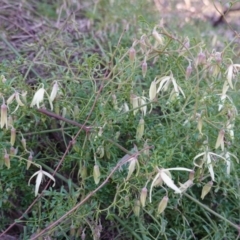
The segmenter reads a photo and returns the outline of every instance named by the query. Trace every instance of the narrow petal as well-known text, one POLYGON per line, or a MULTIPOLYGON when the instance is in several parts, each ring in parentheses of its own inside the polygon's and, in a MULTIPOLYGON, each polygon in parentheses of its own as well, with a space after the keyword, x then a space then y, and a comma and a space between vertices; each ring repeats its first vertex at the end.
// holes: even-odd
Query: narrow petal
POLYGON ((215 178, 214 176, 214 172, 212 163, 211 158, 209 152, 207 155, 207 164, 210 175, 212 179, 213 182, 215 178))
POLYGON ((181 193, 181 190, 176 186, 172 180, 165 172, 161 170, 160 173, 161 177, 166 185, 172 189, 175 190, 176 193, 181 193))
POLYGON ((153 188, 155 183, 160 176, 160 171, 155 177, 152 182, 150 189, 150 194, 149 196, 150 200, 150 204, 152 201, 152 188, 153 188))
POLYGON ((39 191, 39 189, 43 176, 43 172, 41 169, 38 173, 36 180, 35 191, 35 197, 36 197, 39 191))
POLYGON ((45 171, 42 171, 42 173, 52 180, 53 181, 54 181, 53 187, 54 185, 55 187, 55 179, 52 175, 45 171))

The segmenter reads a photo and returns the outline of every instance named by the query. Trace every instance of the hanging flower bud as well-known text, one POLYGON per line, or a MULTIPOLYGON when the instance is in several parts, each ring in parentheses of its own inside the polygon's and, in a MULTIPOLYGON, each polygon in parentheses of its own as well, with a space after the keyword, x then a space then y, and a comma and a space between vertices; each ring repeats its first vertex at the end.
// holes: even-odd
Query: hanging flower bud
POLYGON ((167 205, 169 198, 166 196, 164 196, 162 200, 160 202, 158 206, 158 210, 157 213, 159 214, 163 213, 167 206, 167 205))
POLYGON ((15 93, 13 93, 7 100, 6 102, 8 106, 9 105, 13 102, 13 101, 15 97, 15 93))
POLYGON ((21 142, 24 149, 25 150, 27 150, 26 145, 26 139, 22 136, 21 142))
POLYGON ((132 63, 135 59, 136 53, 136 52, 134 48, 135 47, 131 47, 129 50, 129 58, 132 63))
POLYGON ((190 48, 190 41, 188 37, 185 37, 187 38, 183 41, 185 42, 183 43, 185 48, 188 49, 190 48))
POLYGON ((118 107, 117 98, 115 94, 112 94, 112 99, 113 101, 112 102, 115 110, 118 110, 118 107))
POLYGON ((1 82, 4 83, 7 81, 4 75, 1 75, 0 78, 1 82))
POLYGON ((144 53, 146 52, 146 48, 145 37, 146 37, 144 34, 142 37, 141 35, 140 42, 140 46, 143 54, 144 53))
POLYGON ((186 79, 190 79, 189 78, 192 72, 192 67, 190 61, 189 64, 186 70, 186 79))
POLYGON ((142 188, 140 196, 140 200, 142 207, 146 207, 145 206, 147 195, 147 193, 148 191, 146 187, 145 187, 143 188, 142 188))
POLYGON ((59 88, 58 83, 56 80, 54 84, 49 98, 50 102, 53 102, 57 95, 58 90, 59 88))
POLYGON ((147 71, 147 63, 145 60, 142 64, 142 72, 143 78, 145 78, 147 71))
POLYGON ((1 127, 2 129, 5 125, 7 130, 8 127, 7 120, 7 107, 3 101, 3 104, 1 106, 1 127))
POLYGON ((128 112, 129 111, 129 107, 127 103, 125 101, 123 105, 123 110, 124 112, 128 112))
POLYGON ((78 105, 75 105, 74 108, 73 113, 74 119, 77 119, 79 117, 80 111, 78 105))
POLYGON ((201 114, 197 113, 196 116, 198 125, 197 123, 197 129, 198 129, 200 134, 202 134, 202 128, 203 124, 201 114))
POLYGON ((93 173, 94 181, 96 185, 100 182, 100 171, 99 166, 95 164, 93 173))
POLYGON ((97 153, 99 158, 103 158, 104 154, 104 147, 102 145, 98 147, 96 153, 97 153))
POLYGON ((28 158, 27 165, 26 169, 28 170, 30 168, 33 158, 33 154, 31 151, 30 154, 28 158))
POLYGON ((87 169, 85 165, 85 163, 80 169, 80 175, 82 180, 85 180, 87 177, 87 169))
POLYGON ((16 138, 16 130, 13 126, 11 129, 11 133, 10 140, 11 146, 15 146, 14 145, 16 138))
POLYGON ((10 155, 15 155, 15 151, 16 151, 14 147, 12 145, 10 148, 10 155))
POLYGON ((134 115, 137 113, 138 109, 137 110, 138 106, 138 97, 136 95, 132 94, 131 95, 130 100, 132 104, 133 109, 135 109, 133 112, 134 115))
POLYGON ((225 133, 224 129, 221 129, 219 132, 215 147, 215 149, 219 148, 219 146, 221 146, 221 150, 224 151, 224 137, 225 133))
POLYGON ((155 78, 153 82, 152 80, 152 82, 149 89, 149 97, 150 101, 153 101, 156 97, 157 91, 156 80, 155 78))
POLYGON ((144 119, 140 119, 138 126, 137 125, 136 138, 137 142, 141 140, 144 134, 144 119))
POLYGON ((149 156, 150 154, 149 150, 148 139, 146 139, 146 141, 144 143, 144 148, 143 153, 145 156, 149 156))
POLYGON ((143 116, 146 116, 147 110, 146 99, 147 98, 143 96, 139 98, 139 106, 141 106, 140 109, 143 114, 143 116))
POLYGON ((85 232, 85 228, 82 232, 81 236, 81 240, 85 240, 86 236, 85 232))
POLYGON ((152 34, 158 44, 163 45, 164 44, 164 40, 163 36, 156 31, 156 27, 157 28, 156 26, 153 30, 152 34))
POLYGON ((197 65, 204 65, 206 62, 206 57, 205 53, 203 53, 202 51, 198 54, 197 59, 197 65))
POLYGON ((222 61, 222 53, 220 52, 215 52, 215 56, 214 56, 217 63, 220 64, 222 61))
POLYGON ((137 158, 135 157, 132 158, 128 161, 130 162, 129 165, 128 171, 128 175, 126 180, 128 181, 134 171, 136 167, 136 165, 138 162, 137 158))
POLYGON ((76 228, 74 224, 71 224, 70 229, 70 235, 71 237, 75 237, 76 232, 76 228))
POLYGON ((203 186, 201 195, 201 199, 205 199, 204 198, 210 191, 213 184, 213 182, 211 181, 209 182, 203 186))
POLYGON ((135 200, 133 210, 135 216, 138 217, 139 217, 140 213, 140 201, 139 200, 135 200))
POLYGON ((8 120, 8 126, 13 126, 13 119, 11 115, 9 116, 7 122, 8 120))
POLYGON ((10 159, 9 155, 6 150, 5 148, 5 153, 4 158, 5 164, 8 169, 10 169, 10 159))

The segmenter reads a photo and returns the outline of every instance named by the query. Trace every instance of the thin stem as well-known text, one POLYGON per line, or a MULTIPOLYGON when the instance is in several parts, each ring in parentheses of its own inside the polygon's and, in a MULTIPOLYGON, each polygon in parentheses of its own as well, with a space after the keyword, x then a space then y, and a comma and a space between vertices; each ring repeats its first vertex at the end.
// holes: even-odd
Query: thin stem
POLYGON ((219 218, 226 222, 233 227, 239 231, 240 231, 240 226, 239 226, 236 224, 235 224, 229 220, 217 213, 205 205, 203 204, 199 201, 188 194, 187 193, 183 193, 184 197, 185 196, 203 208, 206 209, 206 210, 214 215, 219 218))

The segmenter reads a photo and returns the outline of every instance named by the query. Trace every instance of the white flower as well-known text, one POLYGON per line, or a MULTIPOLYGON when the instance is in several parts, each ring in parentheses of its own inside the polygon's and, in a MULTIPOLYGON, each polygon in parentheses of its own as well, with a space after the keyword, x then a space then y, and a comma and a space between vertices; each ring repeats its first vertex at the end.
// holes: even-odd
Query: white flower
POLYGON ((230 87, 233 89, 233 85, 232 80, 235 76, 238 71, 239 71, 238 68, 240 68, 240 64, 231 64, 228 68, 226 72, 227 77, 227 81, 230 87))
POLYGON ((36 108, 40 108, 39 104, 43 101, 44 97, 45 90, 42 86, 41 88, 37 90, 35 94, 31 103, 30 107, 33 107, 35 105, 38 107, 36 108))
POLYGON ((194 160, 194 165, 200 168, 202 168, 203 164, 207 164, 208 169, 211 177, 212 179, 213 182, 215 178, 214 176, 214 173, 212 161, 212 157, 217 157, 222 159, 226 161, 226 159, 220 155, 214 153, 209 151, 207 146, 204 152, 199 154, 196 157, 195 155, 193 162, 194 160), (202 156, 203 156, 202 160, 200 164, 197 164, 195 161, 197 159, 202 156))
POLYGON ((161 78, 156 81, 156 84, 160 84, 159 85, 157 89, 157 93, 159 93, 161 91, 165 92, 166 91, 167 91, 172 82, 173 88, 170 95, 170 101, 176 98, 178 98, 180 93, 181 93, 184 98, 186 98, 184 93, 181 87, 177 84, 177 83, 171 72, 170 76, 165 76, 161 78))
POLYGON ((153 180, 150 189, 150 203, 152 199, 152 190, 155 185, 156 182, 159 181, 159 178, 169 187, 174 190, 175 190, 175 193, 177 193, 181 194, 182 192, 182 190, 176 186, 172 179, 171 180, 171 175, 169 171, 173 170, 184 171, 192 172, 194 170, 190 169, 181 167, 175 167, 177 168, 160 169, 158 169, 158 173, 157 174, 153 180))
POLYGON ((45 171, 43 171, 40 167, 40 170, 34 173, 29 180, 28 185, 30 185, 30 182, 32 178, 36 175, 37 175, 35 189, 35 196, 37 196, 37 193, 38 195, 40 185, 44 176, 45 175, 50 178, 50 179, 54 181, 53 187, 55 185, 55 181, 54 177, 45 171))

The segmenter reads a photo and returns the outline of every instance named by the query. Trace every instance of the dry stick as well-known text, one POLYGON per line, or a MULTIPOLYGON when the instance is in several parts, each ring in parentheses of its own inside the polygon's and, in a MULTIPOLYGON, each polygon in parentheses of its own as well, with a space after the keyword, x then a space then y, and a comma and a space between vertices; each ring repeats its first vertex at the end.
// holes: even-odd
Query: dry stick
POLYGON ((89 126, 85 126, 85 124, 81 124, 72 120, 68 119, 65 118, 52 112, 42 108, 41 108, 39 109, 38 110, 38 111, 46 115, 62 121, 69 123, 72 125, 77 126, 84 130, 87 134, 93 127, 89 126))
MULTIPOLYGON (((53 174, 53 177, 57 171, 67 155, 72 146, 72 145, 75 141, 83 129, 85 129, 86 132, 86 123, 90 117, 95 107, 96 103, 103 88, 103 82, 105 81, 102 81, 102 83, 98 91, 94 102, 89 114, 86 119, 83 125, 82 124, 79 130, 73 139, 69 143, 62 157, 53 174)), ((43 196, 44 192, 50 184, 51 180, 49 180, 42 192, 33 202, 27 209, 23 214, 18 220, 18 221, 22 219, 30 210, 39 199, 43 196)), ((14 226, 18 223, 16 221, 10 225, 5 231, 0 234, 0 238, 5 234, 14 226)), ((47 111, 45 111, 38 109, 43 113, 47 113, 47 111)), ((111 75, 109 74, 104 78, 106 79, 111 75)), ((52 116, 54 115, 56 118, 55 114, 51 113, 51 117, 52 116)), ((48 112, 48 113, 50 117, 50 112, 48 112)), ((59 115, 58 118, 60 117, 59 115)), ((62 118, 61 120, 63 120, 62 118)), ((65 118, 64 120, 66 120, 65 118)))

